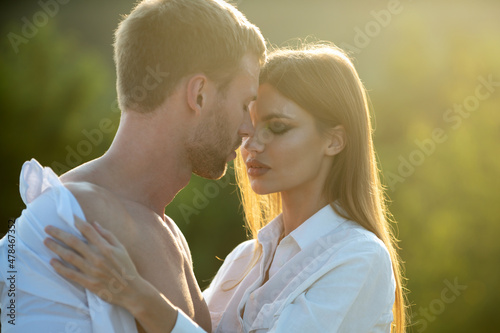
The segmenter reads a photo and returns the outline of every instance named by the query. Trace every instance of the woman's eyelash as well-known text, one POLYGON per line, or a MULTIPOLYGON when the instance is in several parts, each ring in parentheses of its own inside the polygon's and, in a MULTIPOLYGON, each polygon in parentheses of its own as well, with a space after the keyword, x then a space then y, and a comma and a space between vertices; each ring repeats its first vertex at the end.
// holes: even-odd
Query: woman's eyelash
POLYGON ((289 130, 291 128, 285 124, 285 123, 277 121, 271 121, 273 122, 269 122, 266 127, 273 133, 278 135, 283 134, 289 130))

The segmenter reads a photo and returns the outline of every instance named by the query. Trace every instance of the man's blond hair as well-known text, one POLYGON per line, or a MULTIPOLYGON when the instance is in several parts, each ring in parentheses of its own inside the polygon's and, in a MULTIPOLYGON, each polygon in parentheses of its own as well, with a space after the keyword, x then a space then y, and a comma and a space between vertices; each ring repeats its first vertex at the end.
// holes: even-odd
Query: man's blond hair
POLYGON ((224 89, 238 69, 242 57, 248 52, 255 54, 263 65, 266 54, 265 42, 258 28, 252 24, 233 6, 221 0, 144 0, 137 4, 130 14, 120 23, 115 33, 114 56, 117 73, 117 90, 119 103, 121 110, 133 110, 139 112, 149 112, 158 107, 173 90, 184 76, 196 73, 203 73, 218 84, 220 89, 224 89))

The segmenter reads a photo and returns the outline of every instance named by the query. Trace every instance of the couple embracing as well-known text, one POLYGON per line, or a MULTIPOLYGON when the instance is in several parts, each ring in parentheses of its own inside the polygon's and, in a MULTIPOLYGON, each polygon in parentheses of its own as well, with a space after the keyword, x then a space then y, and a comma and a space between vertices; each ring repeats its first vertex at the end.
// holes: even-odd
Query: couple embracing
MULTIPOLYGON (((263 35, 237 9, 221 0, 144 0, 120 23, 115 36, 115 57, 119 103, 122 113, 118 131, 107 153, 59 177, 33 159, 23 165, 20 181, 21 196, 27 207, 15 223, 17 242, 16 326, 8 324, 8 267, 2 261, 0 275, 3 331, 7 332, 370 332, 404 332, 405 313, 400 262, 390 228, 372 140, 372 130, 366 92, 352 63, 343 51, 328 43, 316 43, 293 49, 280 49, 267 54, 263 35), (174 221, 164 214, 165 207, 189 181, 192 173, 214 180, 224 176, 229 161, 233 160, 246 220, 252 238, 236 247, 227 257, 209 287, 202 292, 196 283, 188 244, 174 221), (137 94, 152 67, 167 73, 156 86, 137 94)), ((0 255, 9 252, 6 236, 0 242, 0 255)))

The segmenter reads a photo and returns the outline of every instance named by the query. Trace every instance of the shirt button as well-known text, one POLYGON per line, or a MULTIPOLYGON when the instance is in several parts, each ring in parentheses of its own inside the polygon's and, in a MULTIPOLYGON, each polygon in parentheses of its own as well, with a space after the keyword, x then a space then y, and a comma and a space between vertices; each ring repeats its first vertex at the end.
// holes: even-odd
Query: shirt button
POLYGON ((252 300, 254 300, 254 296, 252 293, 250 296, 251 301, 252 300))

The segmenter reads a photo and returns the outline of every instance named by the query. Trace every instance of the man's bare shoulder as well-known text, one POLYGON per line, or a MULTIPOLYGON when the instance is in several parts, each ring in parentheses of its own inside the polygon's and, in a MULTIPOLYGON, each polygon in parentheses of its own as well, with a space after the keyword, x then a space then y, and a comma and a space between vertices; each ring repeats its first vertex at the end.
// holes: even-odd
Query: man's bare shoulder
POLYGON ((63 185, 71 192, 78 202, 88 222, 97 221, 104 227, 113 231, 117 225, 130 225, 133 221, 129 213, 116 195, 108 190, 95 184, 87 182, 68 182, 63 185))
POLYGON ((193 265, 190 249, 186 239, 184 235, 176 223, 173 219, 166 215, 165 216, 165 223, 166 225, 172 232, 177 239, 180 244, 179 244, 189 262, 192 268, 193 265))

